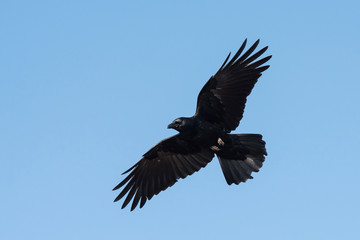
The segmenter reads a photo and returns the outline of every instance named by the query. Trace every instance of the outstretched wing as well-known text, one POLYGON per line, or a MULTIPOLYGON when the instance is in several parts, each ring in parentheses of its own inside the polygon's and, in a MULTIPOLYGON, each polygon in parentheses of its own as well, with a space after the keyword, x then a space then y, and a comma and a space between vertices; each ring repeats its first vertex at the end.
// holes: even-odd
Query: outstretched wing
POLYGON ((146 153, 143 156, 143 158, 123 174, 129 173, 125 179, 112 190, 116 190, 124 186, 124 188, 115 200, 115 202, 119 200, 127 194, 127 196, 122 206, 122 208, 126 207, 129 202, 133 199, 131 211, 137 206, 140 200, 140 208, 142 208, 146 201, 151 199, 155 195, 173 185, 180 178, 184 178, 190 175, 204 167, 211 161, 214 155, 209 149, 204 149, 196 145, 193 142, 180 139, 179 134, 162 141, 156 145, 146 153))
POLYGON ((259 39, 241 56, 246 44, 246 39, 241 47, 231 60, 228 62, 230 55, 230 53, 216 74, 209 79, 200 92, 198 96, 196 113, 195 115, 204 120, 218 125, 228 132, 236 129, 243 115, 247 96, 249 95, 262 72, 269 68, 269 65, 261 66, 265 63, 272 57, 270 55, 255 62, 267 49, 267 46, 252 55, 251 55, 259 44, 259 39))

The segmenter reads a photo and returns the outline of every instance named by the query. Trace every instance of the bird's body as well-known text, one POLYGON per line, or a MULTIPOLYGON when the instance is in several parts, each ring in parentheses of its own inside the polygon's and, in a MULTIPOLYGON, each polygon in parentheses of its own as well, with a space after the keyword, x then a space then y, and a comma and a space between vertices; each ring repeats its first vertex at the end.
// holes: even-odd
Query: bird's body
POLYGON ((113 189, 116 190, 125 186, 116 199, 116 201, 127 195, 122 207, 124 207, 133 199, 131 211, 140 203, 140 208, 155 195, 171 186, 180 178, 184 178, 204 167, 217 155, 224 175, 228 184, 244 182, 252 177, 250 173, 259 171, 262 166, 266 153, 265 144, 260 134, 229 134, 238 126, 244 111, 246 100, 257 80, 269 66, 260 66, 271 58, 271 56, 252 62, 266 51, 267 47, 250 56, 258 45, 259 40, 254 44, 241 56, 246 44, 246 40, 235 55, 228 63, 229 55, 217 73, 210 78, 199 93, 195 116, 187 118, 183 117, 175 119, 168 127, 177 130, 178 134, 160 142, 143 155, 142 159, 124 173, 129 175, 113 189))
MULTIPOLYGON (((188 118, 181 118, 184 123, 183 129, 178 129, 179 133, 179 138, 186 140, 192 141, 196 144, 202 147, 207 148, 218 145, 219 138, 222 139, 230 140, 227 133, 222 129, 216 125, 208 122, 207 121, 203 121, 196 116, 188 118)), ((168 127, 171 128, 173 127, 168 127)))

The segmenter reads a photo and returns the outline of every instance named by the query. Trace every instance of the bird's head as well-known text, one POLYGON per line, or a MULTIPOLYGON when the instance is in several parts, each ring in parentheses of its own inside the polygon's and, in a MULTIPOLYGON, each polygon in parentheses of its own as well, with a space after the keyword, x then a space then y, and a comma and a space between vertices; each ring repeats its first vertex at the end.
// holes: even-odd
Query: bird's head
POLYGON ((190 122, 189 118, 180 117, 180 118, 175 119, 172 123, 167 126, 168 129, 174 129, 180 132, 186 131, 190 126, 191 125, 190 122))

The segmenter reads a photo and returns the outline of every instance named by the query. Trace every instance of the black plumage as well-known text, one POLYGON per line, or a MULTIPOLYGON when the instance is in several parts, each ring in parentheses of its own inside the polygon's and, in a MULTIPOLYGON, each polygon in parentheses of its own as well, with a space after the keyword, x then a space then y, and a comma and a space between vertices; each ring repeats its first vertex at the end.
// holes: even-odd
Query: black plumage
POLYGON ((228 184, 238 184, 252 178, 251 173, 259 171, 264 161, 266 153, 265 144, 260 134, 230 134, 231 131, 236 129, 243 115, 247 96, 250 94, 261 73, 267 69, 269 65, 263 66, 272 56, 268 56, 257 60, 267 49, 266 47, 253 54, 259 43, 258 39, 245 53, 246 39, 235 55, 229 61, 230 53, 215 75, 211 77, 201 90, 198 96, 195 116, 188 118, 182 117, 174 120, 168 127, 177 130, 178 134, 160 142, 143 155, 143 158, 124 173, 129 175, 112 190, 116 190, 124 187, 115 200, 116 202, 126 195, 122 208, 126 207, 132 199, 131 211, 140 203, 140 208, 155 195, 173 185, 180 178, 184 178, 206 166, 216 154, 219 160, 223 173, 228 184))

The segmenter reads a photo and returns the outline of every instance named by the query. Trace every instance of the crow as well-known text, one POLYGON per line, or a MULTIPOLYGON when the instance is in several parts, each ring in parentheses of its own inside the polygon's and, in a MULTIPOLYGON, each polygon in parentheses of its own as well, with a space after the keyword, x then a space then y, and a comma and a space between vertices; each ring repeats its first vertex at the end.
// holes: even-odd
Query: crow
POLYGON ((229 61, 231 52, 215 75, 211 77, 201 90, 197 99, 196 114, 191 117, 181 117, 174 120, 167 128, 176 129, 179 133, 160 142, 143 155, 140 161, 122 174, 129 174, 112 190, 117 190, 124 187, 114 201, 118 201, 127 194, 122 206, 123 209, 132 201, 131 212, 140 203, 140 208, 155 195, 173 185, 181 178, 185 178, 204 167, 213 159, 214 155, 218 157, 227 184, 238 184, 252 178, 251 173, 258 172, 262 166, 267 154, 261 134, 230 134, 231 131, 236 129, 243 116, 246 100, 263 71, 269 68, 269 65, 262 66, 271 58, 271 55, 257 60, 269 47, 265 47, 253 54, 259 43, 259 39, 243 54, 247 41, 246 38, 240 48, 229 61))

